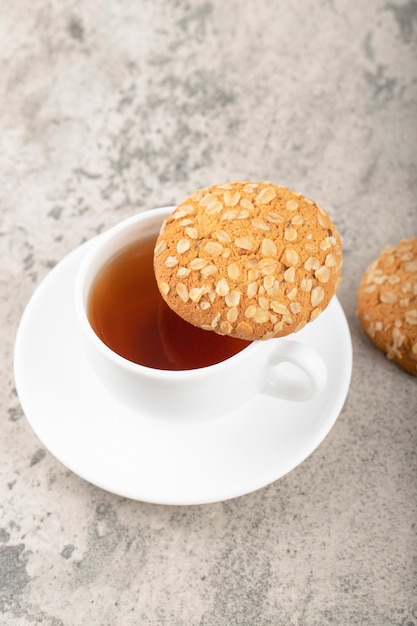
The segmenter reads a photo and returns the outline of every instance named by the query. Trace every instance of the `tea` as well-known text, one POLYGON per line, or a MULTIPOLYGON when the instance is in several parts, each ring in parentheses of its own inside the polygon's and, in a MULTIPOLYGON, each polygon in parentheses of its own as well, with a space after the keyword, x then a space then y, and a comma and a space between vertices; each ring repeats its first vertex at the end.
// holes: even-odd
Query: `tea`
POLYGON ((159 292, 153 270, 153 250, 156 237, 148 237, 128 246, 106 264, 98 275, 92 287, 88 304, 88 317, 95 332, 108 347, 128 360, 152 368, 170 370, 183 370, 199 368, 221 362, 246 347, 250 342, 224 336, 197 328, 182 319, 168 307, 159 292))

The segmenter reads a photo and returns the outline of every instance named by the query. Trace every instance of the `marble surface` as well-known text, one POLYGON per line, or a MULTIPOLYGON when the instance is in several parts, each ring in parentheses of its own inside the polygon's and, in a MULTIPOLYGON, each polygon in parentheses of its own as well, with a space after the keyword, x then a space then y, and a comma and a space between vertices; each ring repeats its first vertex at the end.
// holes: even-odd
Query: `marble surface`
POLYGON ((9 626, 90 626, 170 625, 228 626, 417 625, 417 380, 388 361, 365 338, 355 314, 355 295, 362 272, 386 244, 417 233, 417 0, 319 0, 242 2, 169 0, 67 0, 63 2, 18 0, 0 3, 0 286, 1 342, 0 531, 0 623, 9 626), (80 243, 134 213, 156 206, 175 204, 195 188, 230 179, 269 179, 303 192, 328 207, 345 243, 344 282, 338 293, 351 329, 354 361, 351 388, 340 417, 326 439, 307 460, 282 479, 254 493, 221 503, 182 507, 147 504, 118 497, 86 483, 61 464, 42 446, 23 415, 16 393, 12 367, 14 339, 26 302, 53 266, 80 243))

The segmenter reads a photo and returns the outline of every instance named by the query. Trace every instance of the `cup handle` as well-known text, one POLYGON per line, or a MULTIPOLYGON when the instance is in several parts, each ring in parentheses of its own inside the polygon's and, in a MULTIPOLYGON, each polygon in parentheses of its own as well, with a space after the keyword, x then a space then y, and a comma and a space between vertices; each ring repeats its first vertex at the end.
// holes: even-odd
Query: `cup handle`
POLYGON ((280 340, 270 355, 267 370, 267 382, 262 392, 283 399, 293 401, 304 401, 312 399, 322 392, 326 385, 327 379, 327 367, 322 357, 315 349, 299 341, 285 340, 280 340))

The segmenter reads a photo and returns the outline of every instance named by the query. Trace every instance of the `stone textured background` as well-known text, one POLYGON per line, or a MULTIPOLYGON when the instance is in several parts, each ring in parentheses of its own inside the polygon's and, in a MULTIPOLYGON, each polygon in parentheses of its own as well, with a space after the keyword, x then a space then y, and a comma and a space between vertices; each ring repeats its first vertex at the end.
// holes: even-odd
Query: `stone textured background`
POLYGON ((261 0, 257 2, 169 0, 12 1, 0 4, 0 314, 1 323, 0 548, 0 623, 9 626, 122 626, 139 625, 257 626, 388 625, 417 626, 417 381, 375 351, 362 332, 355 315, 355 294, 362 272, 386 244, 417 233, 417 0, 261 0), (287 476, 258 492, 226 502, 196 507, 164 507, 127 500, 102 491, 73 475, 43 448, 23 416, 15 390, 12 369, 14 337, 26 302, 50 268, 83 241, 140 210, 178 202, 197 187, 232 179, 269 179, 296 189, 326 205, 342 234, 345 255, 344 282, 338 295, 348 318, 353 340, 354 366, 350 393, 336 426, 314 454, 287 476))

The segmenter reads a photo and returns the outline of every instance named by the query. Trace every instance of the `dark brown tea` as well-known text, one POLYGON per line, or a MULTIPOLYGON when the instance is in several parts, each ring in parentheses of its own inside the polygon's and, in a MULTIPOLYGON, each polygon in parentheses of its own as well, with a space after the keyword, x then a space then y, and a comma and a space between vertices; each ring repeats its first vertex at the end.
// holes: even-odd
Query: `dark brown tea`
POLYGON ((159 292, 153 270, 153 254, 155 236, 132 244, 107 263, 98 275, 92 287, 88 304, 88 317, 95 332, 108 347, 128 360, 152 368, 170 370, 183 370, 199 368, 221 362, 246 347, 250 343, 197 328, 182 319, 168 307, 159 292))

